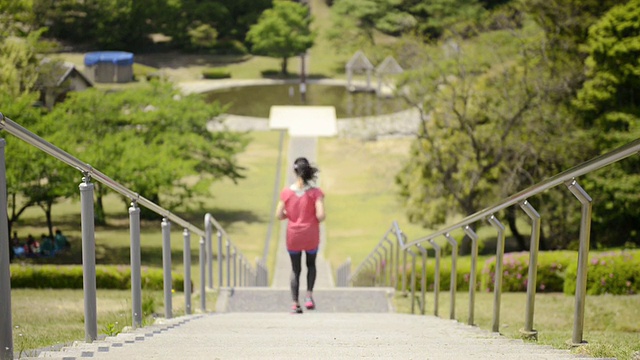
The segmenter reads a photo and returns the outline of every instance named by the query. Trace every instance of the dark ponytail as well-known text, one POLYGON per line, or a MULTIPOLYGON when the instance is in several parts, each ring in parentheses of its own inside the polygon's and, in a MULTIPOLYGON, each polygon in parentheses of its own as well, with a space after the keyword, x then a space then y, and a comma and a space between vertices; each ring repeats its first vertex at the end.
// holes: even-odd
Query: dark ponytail
POLYGON ((295 174, 301 178, 306 185, 311 181, 316 179, 318 170, 317 168, 311 166, 307 159, 303 157, 295 159, 294 166, 294 170, 295 174))

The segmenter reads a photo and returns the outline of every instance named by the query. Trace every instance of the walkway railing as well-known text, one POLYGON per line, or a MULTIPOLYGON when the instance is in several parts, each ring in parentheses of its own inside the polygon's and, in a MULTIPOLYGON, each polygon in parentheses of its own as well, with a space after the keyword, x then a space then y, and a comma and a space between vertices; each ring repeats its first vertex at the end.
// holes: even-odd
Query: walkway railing
MULTIPOLYGON (((267 273, 265 265, 259 261, 254 268, 246 258, 232 242, 220 224, 209 214, 204 215, 206 232, 194 225, 113 180, 103 173, 32 133, 0 113, 0 128, 81 172, 83 177, 79 186, 81 198, 81 220, 85 331, 85 342, 92 342, 97 339, 96 283, 94 205, 94 187, 92 180, 97 181, 131 200, 130 215, 132 313, 132 326, 136 328, 142 326, 140 227, 140 205, 163 217, 161 225, 165 316, 172 319, 172 287, 170 234, 171 224, 176 224, 184 229, 184 278, 185 312, 191 315, 191 233, 200 236, 200 254, 199 258, 201 282, 200 292, 201 300, 201 310, 206 312, 206 300, 205 281, 208 280, 209 288, 213 288, 213 254, 211 244, 211 224, 218 230, 218 250, 217 254, 219 278, 219 287, 223 287, 223 272, 227 277, 226 287, 262 285, 266 285, 267 273), (225 241, 226 256, 222 249, 223 237, 225 241), (205 262, 209 269, 208 278, 205 273, 205 262)), ((0 242, 0 360, 13 359, 10 269, 9 263, 8 230, 5 153, 6 141, 0 138, 0 239, 5 239, 0 242)))
MULTIPOLYGON (((529 268, 527 287, 527 300, 525 312, 525 325, 521 331, 524 336, 537 338, 537 332, 533 328, 533 321, 536 287, 536 274, 541 224, 540 216, 528 199, 554 187, 565 185, 581 204, 581 221, 579 239, 577 279, 576 283, 573 332, 571 341, 573 345, 583 344, 583 332, 590 233, 592 206, 592 198, 578 183, 576 178, 594 171, 638 153, 640 149, 639 139, 606 154, 595 158, 534 185, 509 197, 450 226, 441 229, 427 236, 406 243, 397 238, 406 260, 407 253, 413 257, 413 263, 410 269, 412 274, 412 312, 414 312, 415 292, 415 261, 417 256, 422 255, 422 283, 421 312, 424 313, 424 291, 426 283, 426 263, 427 253, 421 244, 427 243, 434 248, 436 259, 434 278, 434 314, 438 315, 439 280, 441 248, 434 240, 442 235, 452 247, 451 264, 451 283, 450 287, 451 299, 450 318, 455 319, 454 303, 457 282, 456 267, 458 242, 449 234, 455 230, 462 230, 471 241, 471 267, 469 281, 469 311, 468 324, 473 325, 474 315, 478 250, 478 236, 473 229, 473 225, 485 220, 497 231, 496 262, 495 269, 492 331, 499 332, 500 307, 503 273, 503 260, 505 240, 505 228, 495 214, 509 207, 517 205, 528 215, 532 222, 529 268), (418 249, 418 253, 414 252, 413 247, 418 249)), ((354 286, 365 285, 390 285, 381 279, 380 275, 384 268, 377 259, 381 259, 380 250, 382 246, 382 240, 357 268, 353 275, 345 282, 354 286), (374 278, 364 282, 358 277, 367 269, 374 278)), ((406 261, 402 263, 403 279, 400 290, 406 293, 406 261)), ((397 262, 391 265, 397 269, 397 262)))

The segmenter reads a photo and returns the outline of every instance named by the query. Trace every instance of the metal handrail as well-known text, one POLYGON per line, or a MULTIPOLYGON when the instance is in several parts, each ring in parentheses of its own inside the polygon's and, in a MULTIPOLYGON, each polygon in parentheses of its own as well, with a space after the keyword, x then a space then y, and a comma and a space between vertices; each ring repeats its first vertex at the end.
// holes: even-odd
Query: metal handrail
MULTIPOLYGON (((434 280, 434 313, 437 317, 438 307, 440 247, 435 241, 438 236, 444 236, 452 246, 451 301, 450 317, 455 318, 454 306, 456 262, 454 258, 457 254, 458 242, 449 234, 455 230, 461 230, 472 240, 469 297, 469 311, 468 324, 472 325, 474 320, 475 300, 478 248, 478 237, 470 225, 483 220, 488 221, 491 226, 497 230, 496 263, 494 285, 494 298, 492 330, 498 333, 499 327, 502 274, 502 259, 504 252, 504 227, 496 217, 496 213, 516 204, 530 217, 532 224, 526 310, 525 327, 519 331, 526 337, 537 339, 537 331, 533 329, 533 318, 535 299, 535 283, 540 232, 540 216, 527 199, 562 184, 581 202, 581 214, 575 299, 573 334, 570 342, 576 346, 584 343, 583 338, 584 314, 590 235, 592 208, 592 199, 578 183, 576 178, 631 156, 640 152, 640 138, 610 152, 592 159, 538 183, 503 200, 494 205, 477 212, 454 224, 443 228, 428 235, 409 242, 402 241, 404 236, 394 222, 399 244, 404 255, 403 276, 401 289, 406 292, 406 256, 409 251, 415 261, 416 254, 409 249, 427 241, 436 251, 436 262, 434 280)), ((412 299, 415 294, 415 267, 412 271, 412 299)), ((368 261, 370 254, 361 265, 368 261)))
MULTIPOLYGON (((183 256, 185 272, 185 312, 191 315, 191 263, 190 232, 199 235, 201 290, 201 309, 206 312, 205 289, 205 261, 209 261, 209 269, 212 270, 211 232, 201 229, 115 181, 103 173, 43 139, 0 113, 0 129, 20 139, 83 173, 83 179, 80 185, 83 271, 83 278, 85 317, 85 341, 91 342, 97 339, 96 285, 95 272, 95 231, 93 205, 94 187, 90 180, 95 179, 109 188, 131 200, 131 205, 129 209, 131 233, 131 255, 133 327, 141 326, 140 245, 140 205, 162 216, 162 252, 165 313, 167 318, 173 318, 171 296, 172 291, 170 238, 171 222, 184 228, 183 234, 185 250, 183 256)), ((0 359, 12 358, 13 354, 12 333, 11 328, 10 281, 4 281, 9 275, 9 254, 0 245, 0 305, 0 317, 2 321, 0 327, 0 359)), ((233 285, 252 285, 266 283, 267 267, 257 261, 255 272, 234 244, 233 261, 233 285), (248 272, 254 280, 250 282, 245 280, 248 272), (245 272, 237 267, 243 263, 247 268, 245 272), (257 277, 262 279, 259 283, 257 277)), ((8 236, 6 209, 7 204, 6 193, 5 160, 4 151, 6 143, 4 139, 0 139, 0 204, 5 216, 0 213, 0 235, 8 236)), ((207 225, 212 224, 217 228, 220 239, 224 235, 227 239, 227 286, 230 286, 229 273, 230 260, 229 253, 230 238, 222 227, 210 214, 206 214, 207 225)), ((209 278, 212 283, 212 275, 210 271, 209 278)))
POLYGON ((76 169, 88 176, 98 181, 120 194, 156 213, 200 236, 205 236, 204 231, 176 215, 134 192, 123 185, 115 181, 97 169, 93 168, 90 164, 85 163, 61 149, 53 145, 0 113, 0 130, 4 130, 16 137, 20 139, 76 169))
POLYGON ((569 169, 530 187, 517 193, 494 205, 477 212, 456 223, 428 235, 409 242, 404 246, 407 248, 414 245, 440 236, 489 217, 493 214, 504 209, 521 202, 533 196, 578 177, 594 171, 630 156, 640 152, 640 139, 636 140, 606 154, 600 156, 569 169))

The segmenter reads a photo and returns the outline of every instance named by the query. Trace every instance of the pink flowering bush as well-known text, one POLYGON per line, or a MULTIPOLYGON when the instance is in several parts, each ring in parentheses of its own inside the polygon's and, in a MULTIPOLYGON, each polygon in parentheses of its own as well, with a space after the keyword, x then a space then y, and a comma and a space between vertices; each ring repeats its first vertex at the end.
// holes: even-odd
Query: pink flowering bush
MULTIPOLYGON (((587 279, 587 294, 593 295, 606 294, 622 295, 631 294, 636 294, 640 292, 640 250, 618 250, 599 253, 591 252, 588 262, 587 279)), ((577 271, 577 261, 568 268, 564 285, 564 293, 571 295, 575 294, 577 271)))
MULTIPOLYGON (((562 292, 566 269, 577 257, 576 252, 566 251, 549 251, 547 252, 539 252, 538 259, 536 281, 536 292, 562 292)), ((503 258, 503 268, 502 291, 509 292, 527 292, 529 263, 529 252, 506 253, 503 258)), ((496 257, 494 256, 487 259, 484 264, 482 271, 481 286, 482 291, 493 292, 495 281, 495 275, 496 257)))

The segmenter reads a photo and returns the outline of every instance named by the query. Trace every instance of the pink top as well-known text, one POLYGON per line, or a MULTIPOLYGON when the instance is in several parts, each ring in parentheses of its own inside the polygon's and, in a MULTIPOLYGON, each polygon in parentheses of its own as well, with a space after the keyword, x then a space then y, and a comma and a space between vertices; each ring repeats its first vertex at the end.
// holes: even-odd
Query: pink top
POLYGON ((284 207, 288 221, 286 243, 288 251, 306 251, 318 249, 320 236, 319 227, 319 222, 316 216, 316 201, 323 198, 324 194, 319 188, 311 187, 306 187, 301 190, 294 190, 290 188, 286 188, 281 192, 280 197, 284 204, 284 207))

